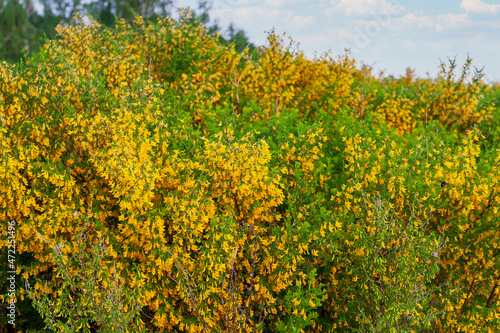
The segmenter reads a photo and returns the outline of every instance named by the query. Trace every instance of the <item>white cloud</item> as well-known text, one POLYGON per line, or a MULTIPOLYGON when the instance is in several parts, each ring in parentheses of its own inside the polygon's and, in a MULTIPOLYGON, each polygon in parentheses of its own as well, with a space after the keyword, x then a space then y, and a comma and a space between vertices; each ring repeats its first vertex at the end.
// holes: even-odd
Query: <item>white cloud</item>
POLYGON ((485 27, 492 29, 500 29, 500 22, 498 21, 475 21, 475 24, 484 28, 485 27))
POLYGON ((464 0, 460 3, 460 7, 466 11, 466 12, 477 13, 486 14, 490 14, 494 15, 498 12, 500 11, 500 5, 498 4, 494 5, 492 4, 488 4, 480 0, 464 0))
POLYGON ((344 54, 344 49, 348 43, 350 43, 356 36, 354 32, 345 29, 337 28, 332 28, 330 29, 323 30, 321 34, 311 32, 298 35, 294 40, 299 43, 299 48, 304 51, 306 56, 311 59, 322 56, 327 52, 332 52, 335 50, 331 55, 344 54))
POLYGON ((403 17, 393 19, 390 25, 391 30, 408 30, 414 28, 424 29, 426 28, 431 29, 434 25, 433 20, 431 16, 421 15, 423 16, 418 16, 412 13, 404 15, 403 17))
POLYGON ((265 4, 271 7, 281 7, 285 5, 285 0, 265 0, 265 4))
POLYGON ((469 24, 468 15, 467 13, 461 14, 454 14, 452 13, 432 16, 430 15, 422 15, 418 16, 412 13, 410 13, 398 18, 394 18, 390 23, 388 29, 395 31, 408 30, 416 28, 419 29, 432 29, 438 32, 449 29, 454 29, 469 24))
POLYGON ((274 28, 277 34, 291 31, 291 23, 295 16, 292 10, 283 10, 276 8, 251 6, 253 7, 242 7, 231 9, 212 10, 211 15, 212 19, 217 20, 220 26, 226 27, 233 23, 236 29, 243 29, 251 42, 257 45, 267 45, 267 33, 274 28))
POLYGON ((284 10, 256 7, 239 7, 241 8, 216 10, 212 12, 214 17, 222 17, 233 22, 239 27, 248 27, 252 28, 258 26, 270 27, 274 25, 279 25, 285 22, 289 22, 294 16, 292 10, 284 10))
MULTIPOLYGON (((266 32, 275 27, 277 34, 285 32, 293 38, 308 55, 313 55, 315 51, 322 52, 330 49, 337 54, 342 53, 343 47, 350 47, 357 59, 370 62, 378 60, 378 68, 388 67, 389 72, 404 73, 404 68, 409 65, 416 68, 422 74, 429 70, 434 75, 440 58, 445 60, 447 56, 464 55, 469 51, 476 54, 475 63, 480 67, 487 65, 485 72, 500 80, 500 68, 497 60, 500 56, 500 46, 492 42, 500 31, 500 0, 470 0, 448 1, 436 7, 438 2, 422 1, 418 9, 410 11, 405 1, 397 0, 215 0, 210 15, 212 19, 218 19, 220 27, 226 27, 232 22, 236 27, 244 30, 251 41, 257 45, 266 45, 266 32), (454 11, 459 4, 461 12, 454 11)), ((184 0, 196 8, 197 0, 184 0)))
POLYGON ((325 15, 328 17, 334 16, 337 13, 343 13, 348 16, 353 15, 367 15, 371 14, 375 15, 381 13, 389 13, 393 15, 402 12, 404 9, 404 7, 400 5, 393 5, 387 0, 340 0, 335 1, 331 1, 334 6, 329 8, 325 10, 325 15))
POLYGON ((415 40, 407 39, 408 38, 404 39, 401 45, 406 49, 412 51, 417 51, 418 49, 418 44, 415 40))
POLYGON ((331 28, 325 30, 325 35, 329 37, 329 40, 333 42, 342 41, 351 41, 356 38, 356 34, 354 31, 341 28, 331 28))
MULTIPOLYGON (((275 8, 283 7, 287 7, 294 6, 302 4, 303 5, 309 5, 311 4, 310 0, 264 0, 264 5, 275 8)), ((240 0, 240 2, 244 1, 245 5, 249 5, 252 1, 252 0, 240 0)), ((256 5, 255 0, 253 0, 253 2, 254 7, 256 5)))
POLYGON ((291 24, 293 28, 298 29, 300 29, 304 27, 310 26, 316 22, 316 18, 313 16, 307 16, 295 15, 292 20, 291 24))
POLYGON ((325 34, 309 33, 293 36, 293 40, 299 44, 299 49, 304 51, 306 55, 311 58, 314 56, 314 53, 324 51, 323 49, 330 44, 331 44, 332 40, 325 34))
POLYGON ((457 14, 449 13, 447 14, 437 15, 436 20, 435 18, 436 30, 440 29, 438 28, 445 29, 452 29, 460 27, 466 25, 470 23, 470 20, 468 19, 468 15, 467 13, 461 14, 457 14))

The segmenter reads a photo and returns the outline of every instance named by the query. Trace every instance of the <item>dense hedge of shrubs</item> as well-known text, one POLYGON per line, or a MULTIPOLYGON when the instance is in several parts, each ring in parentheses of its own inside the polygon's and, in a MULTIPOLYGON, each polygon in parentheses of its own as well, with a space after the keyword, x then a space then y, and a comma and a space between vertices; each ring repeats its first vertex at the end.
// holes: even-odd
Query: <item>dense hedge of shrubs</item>
MULTIPOLYGON (((0 196, 1 246, 6 254, 8 221, 17 223, 17 330, 68 332, 154 331, 165 332, 320 332, 335 331, 392 332, 494 332, 500 325, 500 243, 499 180, 500 90, 497 84, 485 84, 469 60, 459 69, 453 61, 442 65, 438 79, 420 79, 412 76, 375 78, 366 67, 359 69, 348 53, 338 57, 327 54, 310 60, 286 37, 270 33, 267 46, 238 53, 233 46, 223 45, 186 11, 179 20, 166 19, 153 23, 122 21, 112 29, 84 19, 77 25, 59 27, 58 36, 24 64, 0 64, 0 196)), ((7 260, 3 261, 2 285, 6 283, 7 260)), ((7 288, 2 288, 4 302, 8 302, 7 288)))

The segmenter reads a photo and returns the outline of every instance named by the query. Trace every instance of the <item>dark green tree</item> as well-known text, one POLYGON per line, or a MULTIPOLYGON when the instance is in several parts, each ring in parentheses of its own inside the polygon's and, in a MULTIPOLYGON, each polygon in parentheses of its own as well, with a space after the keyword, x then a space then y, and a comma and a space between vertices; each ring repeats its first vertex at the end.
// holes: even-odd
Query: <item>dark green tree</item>
POLYGON ((75 12, 87 13, 97 19, 100 23, 110 26, 114 24, 116 18, 132 19, 136 15, 140 15, 147 19, 152 19, 156 17, 170 15, 169 11, 173 6, 172 0, 117 0, 101 1, 95 0, 89 3, 83 4, 81 0, 0 0, 0 59, 15 62, 22 58, 23 53, 36 52, 42 45, 44 40, 54 38, 56 34, 55 27, 61 23, 65 24, 70 23, 75 12), (36 5, 38 11, 34 9, 36 5))
MULTIPOLYGON (((94 0, 85 4, 80 0, 0 0, 0 59, 15 62, 20 60, 24 53, 37 52, 45 40, 54 38, 56 34, 55 28, 59 23, 66 24, 70 23, 75 12, 87 13, 102 24, 109 26, 114 25, 116 19, 132 20, 137 14, 148 20, 153 20, 159 17, 170 16, 174 6, 173 0, 94 0)), ((221 34, 220 42, 226 44, 234 44, 238 52, 242 52, 247 46, 252 51, 256 48, 248 39, 244 31, 236 28, 231 24, 227 30, 223 32, 217 21, 211 22, 209 13, 212 7, 212 1, 204 0, 198 0, 198 8, 194 9, 194 20, 204 23, 211 34, 221 34)))
POLYGON ((227 29, 228 36, 228 40, 230 43, 235 45, 235 49, 239 52, 243 52, 244 49, 248 46, 250 52, 251 52, 255 49, 255 45, 253 43, 249 42, 249 40, 244 30, 235 28, 233 24, 231 24, 227 29))
POLYGON ((31 0, 26 1, 12 0, 0 0, 0 58, 10 61, 15 61, 19 59, 22 51, 30 52, 34 49, 39 36, 37 29, 29 19, 34 12, 33 5, 31 0))
POLYGON ((107 0, 105 1, 93 1, 84 6, 88 13, 95 18, 101 23, 110 26, 115 23, 115 18, 122 19, 131 20, 137 15, 149 20, 164 16, 169 16, 173 5, 173 0, 107 0))
POLYGON ((234 44, 237 52, 242 52, 248 47, 251 54, 255 49, 255 45, 250 42, 244 31, 244 30, 236 28, 232 22, 224 33, 217 20, 211 23, 209 13, 212 8, 213 1, 203 0, 198 0, 198 7, 195 11, 196 15, 195 19, 205 25, 210 33, 215 34, 221 34, 219 41, 226 44, 234 44))

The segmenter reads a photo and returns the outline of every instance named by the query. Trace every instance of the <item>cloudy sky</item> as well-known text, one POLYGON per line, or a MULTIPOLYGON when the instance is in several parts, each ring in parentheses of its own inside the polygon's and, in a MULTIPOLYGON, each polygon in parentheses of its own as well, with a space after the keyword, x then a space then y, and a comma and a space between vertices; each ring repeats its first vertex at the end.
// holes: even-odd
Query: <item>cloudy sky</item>
MULTIPOLYGON (((433 78, 437 73, 440 62, 456 58, 459 65, 463 65, 468 53, 476 67, 483 67, 487 80, 500 81, 500 0, 288 0, 213 0, 211 18, 218 21, 220 26, 226 27, 231 23, 246 32, 251 42, 260 45, 265 45, 267 32, 273 29, 280 34, 285 32, 299 44, 299 48, 312 58, 315 53, 320 55, 329 50, 335 55, 343 54, 344 48, 349 48, 356 60, 372 66, 377 75, 382 69, 386 75, 391 74, 397 76, 404 73, 407 67, 414 69, 419 76, 426 77, 428 72, 433 78)), ((177 6, 197 8, 197 0, 177 0, 177 6)))

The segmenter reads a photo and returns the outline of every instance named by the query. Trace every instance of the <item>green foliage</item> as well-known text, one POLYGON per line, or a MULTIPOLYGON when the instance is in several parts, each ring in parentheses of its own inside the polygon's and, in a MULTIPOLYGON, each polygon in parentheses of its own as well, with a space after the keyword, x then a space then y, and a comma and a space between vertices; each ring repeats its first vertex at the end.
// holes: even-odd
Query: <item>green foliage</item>
MULTIPOLYGON (((128 272, 120 272, 110 253, 110 249, 103 238, 97 240, 96 244, 92 245, 90 253, 86 252, 84 246, 89 240, 86 234, 90 231, 84 229, 75 237, 77 242, 68 244, 53 244, 42 235, 40 237, 49 242, 53 249, 54 267, 54 273, 59 280, 57 287, 57 296, 45 294, 39 297, 26 280, 26 291, 29 298, 33 300, 34 305, 43 318, 47 329, 58 332, 90 332, 98 330, 100 332, 123 332, 129 330, 136 332, 145 332, 137 315, 141 309, 140 296, 141 292, 137 287, 132 290, 126 290, 124 279, 131 279, 128 272), (75 269, 80 272, 75 274, 75 269)), ((134 272, 133 275, 141 277, 139 272, 134 272)), ((34 288, 39 289, 44 287, 38 284, 34 288)))
POLYGON ((132 24, 122 20, 113 27, 81 23, 58 28, 58 37, 21 65, 0 64, 0 219, 6 236, 5 220, 17 222, 19 279, 28 282, 19 291, 20 330, 70 331, 297 332, 351 331, 368 332, 477 331, 494 332, 500 323, 498 298, 500 207, 498 131, 487 122, 498 117, 498 87, 485 85, 468 60, 457 76, 454 61, 442 67, 443 76, 436 81, 405 78, 374 79, 367 68, 358 71, 349 56, 309 60, 271 32, 268 47, 240 52, 244 43, 225 45, 197 21, 197 15, 184 11, 180 19, 147 23, 137 17, 132 24), (35 309, 44 322, 24 320, 35 309))

